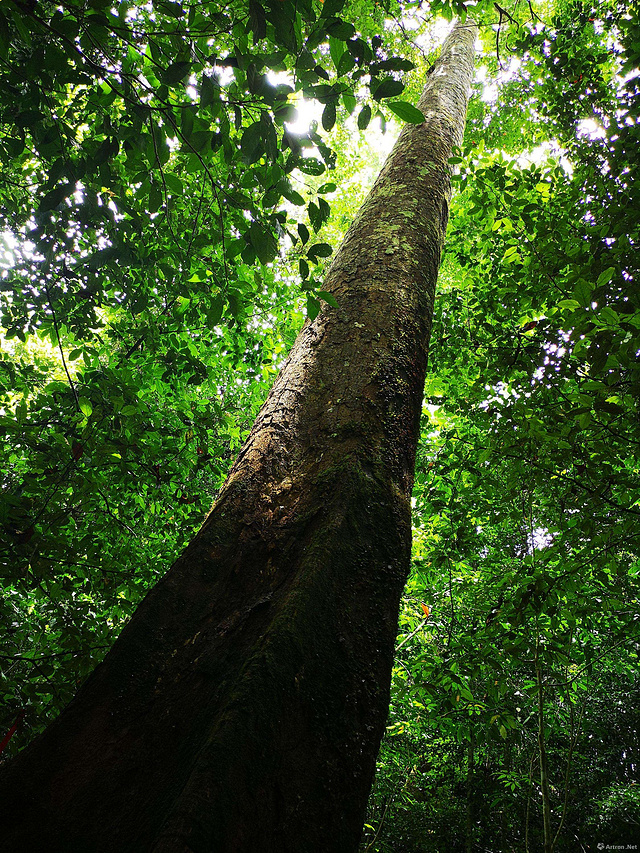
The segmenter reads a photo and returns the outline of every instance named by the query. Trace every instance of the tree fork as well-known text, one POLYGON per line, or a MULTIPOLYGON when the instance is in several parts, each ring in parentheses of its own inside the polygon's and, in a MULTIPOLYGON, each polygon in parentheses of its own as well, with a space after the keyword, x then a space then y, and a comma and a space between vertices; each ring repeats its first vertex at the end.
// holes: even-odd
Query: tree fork
POLYGON ((0 781, 0 850, 29 853, 229 853, 347 853, 357 848, 387 711, 399 602, 411 559, 410 501, 435 287, 448 215, 450 155, 461 142, 472 73, 476 26, 469 18, 449 35, 418 104, 427 121, 404 129, 328 271, 324 287, 339 303, 304 325, 209 516, 187 549, 141 604, 112 649, 57 720, 5 768, 0 781))

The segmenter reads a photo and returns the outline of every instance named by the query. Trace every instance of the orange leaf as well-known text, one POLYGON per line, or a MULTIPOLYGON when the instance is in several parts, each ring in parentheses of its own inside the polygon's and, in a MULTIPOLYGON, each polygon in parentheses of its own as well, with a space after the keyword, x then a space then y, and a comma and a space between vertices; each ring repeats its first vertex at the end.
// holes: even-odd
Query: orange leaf
POLYGON ((421 606, 424 613, 426 619, 430 614, 430 611, 428 606, 421 602, 421 606))

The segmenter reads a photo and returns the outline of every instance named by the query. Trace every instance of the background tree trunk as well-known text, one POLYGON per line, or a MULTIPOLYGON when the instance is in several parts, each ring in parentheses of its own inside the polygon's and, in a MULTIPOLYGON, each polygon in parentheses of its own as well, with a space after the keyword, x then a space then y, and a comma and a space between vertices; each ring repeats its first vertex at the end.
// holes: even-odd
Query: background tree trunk
POLYGON ((331 852, 356 850, 386 716, 399 601, 410 563, 410 499, 435 285, 448 214, 449 159, 453 146, 461 143, 473 63, 475 25, 468 21, 448 37, 419 104, 428 121, 404 130, 327 274, 325 287, 340 303, 305 324, 208 518, 188 548, 142 603, 109 654, 60 717, 4 771, 0 787, 2 850, 31 852, 225 851, 331 852))

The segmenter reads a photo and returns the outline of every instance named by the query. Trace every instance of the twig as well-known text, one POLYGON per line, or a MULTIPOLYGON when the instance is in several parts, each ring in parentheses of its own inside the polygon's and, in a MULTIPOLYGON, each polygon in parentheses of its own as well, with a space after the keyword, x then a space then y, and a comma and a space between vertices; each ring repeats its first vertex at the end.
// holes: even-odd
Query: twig
POLYGON ((500 32, 502 24, 503 14, 503 10, 496 4, 494 4, 499 13, 499 18, 498 27, 496 31, 496 53, 498 68, 501 72, 502 68, 502 64, 500 59, 499 48, 499 44, 500 32))
POLYGON ((453 586, 452 575, 451 558, 447 555, 449 583, 449 592, 451 615, 447 644, 448 647, 451 642, 455 618, 455 609, 453 593, 453 586))
POLYGON ((111 569, 105 568, 97 564, 80 561, 75 561, 67 559, 50 557, 39 554, 37 556, 37 560, 45 560, 49 562, 64 565, 77 566, 83 568, 94 568, 104 573, 117 574, 122 574, 123 570, 119 569, 111 569))
POLYGON ((97 492, 101 495, 105 503, 107 512, 117 523, 123 527, 126 531, 135 536, 135 531, 128 525, 124 522, 111 510, 107 497, 101 489, 96 487, 97 492))
POLYGON ((35 666, 37 661, 42 661, 54 658, 68 656, 76 656, 87 651, 93 651, 97 649, 111 648, 110 644, 100 644, 102 645, 92 646, 87 649, 75 650, 51 653, 34 658, 29 657, 25 655, 8 655, 0 654, 0 660, 13 661, 22 661, 34 664, 35 666))
POLYGON ((583 702, 577 726, 575 724, 575 719, 573 703, 570 696, 570 692, 566 691, 570 710, 570 741, 564 781, 564 795, 562 813, 559 825, 551 844, 551 849, 552 853, 557 842, 564 824, 567 810, 569 787, 569 781, 572 763, 573 753, 580 729, 586 705, 586 696, 583 702))
POLYGON ((494 2, 494 6, 501 16, 502 17, 503 15, 507 18, 509 22, 519 26, 518 22, 517 22, 509 12, 501 7, 497 2, 494 2))
POLYGON ((78 396, 67 365, 60 337, 58 323, 55 311, 53 305, 49 288, 45 279, 44 284, 45 290, 52 316, 58 347, 60 352, 63 365, 76 405, 78 411, 81 411, 78 396))
POLYGON ((532 21, 535 21, 536 19, 542 23, 544 23, 544 22, 538 14, 534 10, 532 5, 531 0, 527 0, 529 9, 531 13, 532 19, 532 21))
POLYGON ((165 209, 166 213, 166 219, 170 234, 174 242, 178 246, 178 242, 172 226, 171 213, 169 207, 169 202, 168 193, 164 171, 160 159, 156 136, 156 128, 153 122, 151 113, 149 113, 149 128, 154 150, 154 155, 160 175, 162 184, 165 209))
POLYGON ((370 842, 365 849, 365 853, 371 849, 373 845, 377 840, 382 828, 389 806, 392 801, 394 795, 390 794, 386 801, 384 809, 378 825, 378 828, 373 838, 370 842))
POLYGON ((531 791, 533 783, 533 767, 536 756, 535 750, 531 758, 529 769, 529 782, 527 798, 527 803, 525 817, 525 853, 529 853, 528 837, 531 795, 531 791))
POLYGON ((429 617, 425 616, 420 622, 419 625, 396 646, 396 652, 411 639, 415 636, 424 625, 429 617))

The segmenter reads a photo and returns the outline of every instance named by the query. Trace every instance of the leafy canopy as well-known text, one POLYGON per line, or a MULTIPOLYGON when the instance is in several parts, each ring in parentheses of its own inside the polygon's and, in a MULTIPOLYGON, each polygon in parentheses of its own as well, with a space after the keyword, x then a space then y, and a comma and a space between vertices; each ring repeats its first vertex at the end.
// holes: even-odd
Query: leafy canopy
MULTIPOLYGON (((303 319, 323 309, 322 272, 367 188, 386 122, 422 120, 415 104, 445 21, 466 13, 463 4, 284 0, 219 3, 10 2, 0 8, 0 314, 1 530, 2 732, 25 710, 25 720, 5 753, 21 746, 59 710, 110 644, 138 602, 199 525, 303 319)), ((415 491, 414 565, 401 617, 390 726, 372 799, 366 849, 404 851, 454 849, 463 837, 504 850, 542 843, 539 721, 550 764, 552 819, 562 845, 606 829, 611 844, 638 815, 632 782, 637 750, 638 500, 638 366, 640 311, 638 288, 638 75, 640 32, 636 10, 614 3, 571 2, 543 5, 478 3, 483 49, 463 149, 451 160, 456 188, 435 316, 415 491), (486 818, 497 809, 503 814, 499 831, 486 818)))

